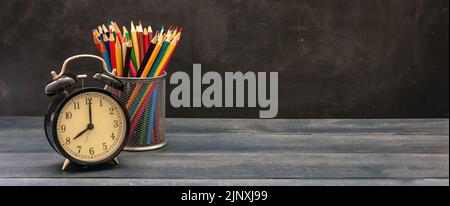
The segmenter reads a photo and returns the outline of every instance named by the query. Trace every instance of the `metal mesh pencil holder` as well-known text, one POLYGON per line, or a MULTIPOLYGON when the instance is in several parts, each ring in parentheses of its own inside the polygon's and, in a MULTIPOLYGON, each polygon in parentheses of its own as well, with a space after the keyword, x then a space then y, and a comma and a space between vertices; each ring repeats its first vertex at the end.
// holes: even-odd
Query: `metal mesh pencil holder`
POLYGON ((158 149, 166 145, 165 136, 165 82, 166 74, 164 71, 164 74, 158 77, 150 78, 140 78, 118 77, 124 83, 124 87, 123 91, 116 90, 112 88, 109 89, 122 101, 126 108, 130 117, 130 131, 128 139, 128 143, 124 149, 127 151, 142 151, 158 149))

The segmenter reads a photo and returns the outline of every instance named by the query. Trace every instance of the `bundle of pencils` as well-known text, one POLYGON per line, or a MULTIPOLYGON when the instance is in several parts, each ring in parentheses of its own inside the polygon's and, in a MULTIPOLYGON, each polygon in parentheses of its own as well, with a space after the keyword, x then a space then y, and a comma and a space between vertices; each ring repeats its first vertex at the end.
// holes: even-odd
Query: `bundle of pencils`
POLYGON ((113 92, 118 96, 126 103, 126 108, 130 116, 130 140, 134 142, 138 141, 138 146, 145 146, 159 143, 161 141, 160 136, 161 131, 158 130, 160 123, 160 111, 158 107, 164 105, 158 105, 158 100, 164 94, 158 95, 159 87, 156 82, 146 79, 147 78, 162 76, 180 40, 182 28, 171 26, 166 31, 162 25, 161 30, 154 32, 151 26, 143 27, 141 21, 136 26, 132 20, 130 23, 130 33, 124 25, 121 30, 116 22, 111 21, 109 26, 101 25, 92 30, 93 39, 97 49, 106 62, 109 71, 111 72, 115 70, 118 77, 131 77, 143 79, 129 87, 123 92, 113 92), (131 140, 136 137, 139 140, 131 140))
POLYGON ((136 26, 132 20, 130 24, 130 33, 124 25, 121 30, 116 22, 112 21, 107 27, 103 24, 92 30, 93 39, 98 51, 107 63, 108 69, 111 73, 115 68, 118 77, 135 77, 139 78, 156 77, 163 74, 177 46, 181 36, 182 28, 171 26, 166 32, 163 25, 161 30, 154 33, 151 26, 143 27, 140 21, 136 26))

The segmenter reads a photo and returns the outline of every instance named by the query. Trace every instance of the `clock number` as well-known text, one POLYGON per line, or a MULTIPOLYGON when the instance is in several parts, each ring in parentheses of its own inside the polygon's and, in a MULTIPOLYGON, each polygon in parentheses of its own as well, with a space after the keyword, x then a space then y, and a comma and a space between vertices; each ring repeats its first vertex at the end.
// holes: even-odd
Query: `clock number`
POLYGON ((93 155, 94 153, 94 148, 92 146, 89 150, 89 154, 93 155))
POLYGON ((79 154, 81 151, 81 146, 77 146, 78 152, 79 154))
POLYGON ((102 99, 99 100, 100 104, 100 108, 101 107, 104 105, 102 103, 102 99))
POLYGON ((60 128, 62 133, 63 131, 63 134, 66 130, 66 129, 65 125, 61 125, 60 128))
POLYGON ((113 123, 114 128, 117 128, 118 126, 118 121, 116 120, 114 120, 114 125, 113 123))
POLYGON ((85 100, 85 104, 87 105, 91 103, 92 99, 92 97, 87 97, 85 100))
POLYGON ((71 142, 69 137, 66 137, 66 145, 70 145, 71 142))
POLYGON ((114 115, 114 108, 112 106, 110 109, 109 107, 110 115, 114 115))
POLYGON ((80 109, 80 107, 79 102, 74 102, 74 109, 80 109))
POLYGON ((71 119, 72 117, 72 113, 70 112, 65 112, 65 118, 67 119, 71 119))
POLYGON ((107 147, 106 143, 103 143, 102 146, 103 150, 106 150, 107 148, 107 147))
POLYGON ((113 141, 115 138, 115 137, 114 133, 112 133, 111 138, 113 141))

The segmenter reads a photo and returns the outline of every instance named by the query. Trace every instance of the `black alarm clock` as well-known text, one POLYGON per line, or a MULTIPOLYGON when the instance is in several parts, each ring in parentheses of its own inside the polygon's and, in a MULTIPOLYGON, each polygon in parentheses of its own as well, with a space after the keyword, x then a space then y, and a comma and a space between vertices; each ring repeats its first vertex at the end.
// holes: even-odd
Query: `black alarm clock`
POLYGON ((123 90, 123 83, 111 73, 107 71, 105 61, 100 57, 93 55, 84 54, 71 57, 65 60, 58 75, 53 70, 51 73, 53 81, 45 86, 45 93, 49 96, 53 98, 45 116, 45 130, 48 141, 55 151, 66 158, 61 170, 66 170, 70 163, 87 166, 103 164, 112 161, 118 165, 117 157, 126 144, 129 131, 129 119, 128 114, 124 106, 119 99, 114 96, 107 88, 112 87, 120 91, 123 90), (65 72, 67 64, 72 61, 81 58, 93 58, 102 61, 104 73, 96 73, 92 78, 106 84, 104 88, 92 87, 84 87, 84 80, 88 75, 76 75, 65 72), (81 80, 81 87, 78 85, 81 80))

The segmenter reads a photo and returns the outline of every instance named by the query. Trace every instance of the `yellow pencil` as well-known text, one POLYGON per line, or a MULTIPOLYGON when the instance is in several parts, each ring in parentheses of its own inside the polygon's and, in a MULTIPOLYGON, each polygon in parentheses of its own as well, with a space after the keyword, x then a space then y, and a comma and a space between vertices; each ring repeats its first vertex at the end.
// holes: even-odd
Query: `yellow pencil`
MULTIPOLYGON (((126 36, 122 36, 121 49, 122 47, 122 63, 125 64, 125 60, 127 44, 127 41, 125 37, 126 36)), ((124 69, 125 66, 126 65, 122 65, 124 69)))
POLYGON ((164 66, 166 65, 166 63, 171 55, 176 45, 176 44, 180 37, 180 34, 177 34, 173 39, 169 45, 163 57, 154 74, 154 78, 155 77, 159 76, 159 74, 164 66))
POLYGON ((117 40, 115 46, 116 62, 117 72, 117 76, 119 77, 123 76, 122 57, 121 44, 119 40, 117 40))
POLYGON ((101 35, 100 34, 95 28, 93 32, 97 38, 101 35))
POLYGON ((133 21, 131 21, 131 38, 132 38, 134 54, 136 59, 137 68, 139 68, 141 64, 140 60, 139 47, 137 36, 136 29, 134 25, 133 21))

